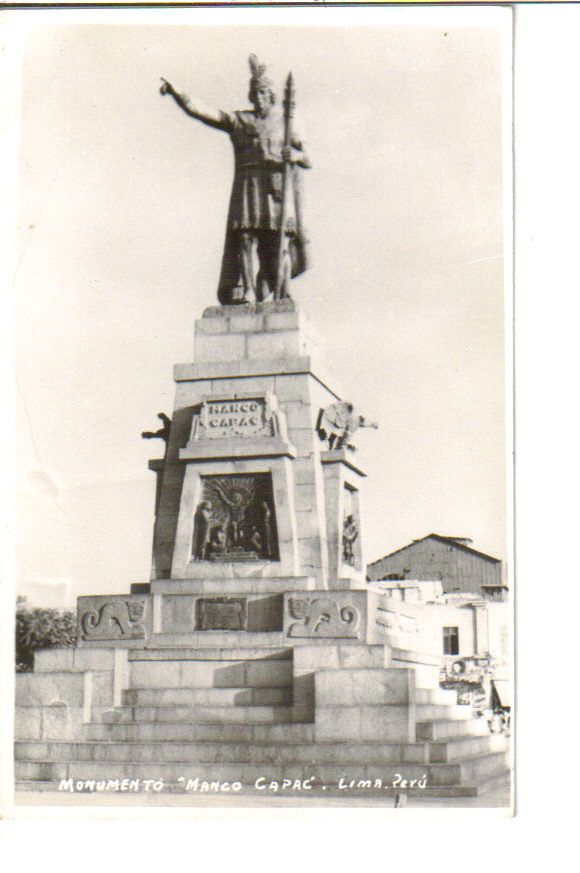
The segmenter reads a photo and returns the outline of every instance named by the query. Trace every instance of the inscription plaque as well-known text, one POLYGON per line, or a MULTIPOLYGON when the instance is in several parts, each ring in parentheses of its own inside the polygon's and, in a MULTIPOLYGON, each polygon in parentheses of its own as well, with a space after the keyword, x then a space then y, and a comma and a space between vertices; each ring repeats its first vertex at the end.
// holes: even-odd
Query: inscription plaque
POLYGON ((197 603, 198 617, 198 630, 245 630, 247 623, 247 598, 200 598, 197 603))
POLYGON ((210 440, 234 438, 274 437, 279 430, 276 412, 273 410, 271 397, 264 395, 241 397, 205 397, 202 401, 199 414, 194 420, 192 432, 192 440, 210 440))
POLYGON ((238 399, 215 402, 210 402, 205 405, 205 414, 206 438, 216 438, 232 436, 250 436, 263 434, 265 426, 265 403, 263 398, 256 399, 238 399))

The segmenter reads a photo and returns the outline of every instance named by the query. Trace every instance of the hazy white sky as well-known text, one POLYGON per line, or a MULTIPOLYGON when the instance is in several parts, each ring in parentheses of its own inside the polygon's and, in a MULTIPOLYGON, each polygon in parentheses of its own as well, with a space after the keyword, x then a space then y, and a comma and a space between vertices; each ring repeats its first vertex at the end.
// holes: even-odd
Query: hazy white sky
POLYGON ((28 35, 23 76, 20 246, 16 296, 16 369, 21 433, 19 467, 19 588, 38 602, 86 593, 120 591, 149 577, 154 507, 154 474, 147 470, 147 458, 161 454, 161 444, 141 441, 140 431, 155 427, 157 411, 172 412, 172 365, 192 359, 193 322, 215 298, 233 164, 229 138, 188 118, 157 91, 161 74, 212 105, 231 110, 247 106, 248 53, 256 52, 280 87, 289 68, 296 79, 298 110, 314 164, 305 181, 314 267, 293 284, 293 293, 326 339, 328 365, 345 397, 381 424, 379 431, 360 432, 357 461, 368 474, 364 497, 367 561, 431 532, 471 537, 476 547, 502 558, 506 556, 501 93, 500 32, 496 28, 387 26, 377 27, 44 26, 28 35))

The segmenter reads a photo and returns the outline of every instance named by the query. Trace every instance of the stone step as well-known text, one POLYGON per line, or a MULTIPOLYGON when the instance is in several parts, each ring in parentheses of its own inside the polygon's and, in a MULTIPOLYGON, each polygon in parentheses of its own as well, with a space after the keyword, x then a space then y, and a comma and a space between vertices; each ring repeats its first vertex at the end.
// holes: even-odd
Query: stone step
POLYGON ((130 650, 128 654, 129 661, 196 661, 207 661, 212 660, 233 662, 258 659, 277 660, 292 660, 293 649, 250 646, 228 646, 227 648, 206 646, 202 649, 189 647, 185 648, 150 648, 138 650, 130 650))
POLYGON ((448 705, 454 706, 457 705, 457 691, 439 688, 415 688, 415 702, 418 704, 425 704, 448 705))
POLYGON ((212 741, 223 743, 231 742, 240 743, 250 742, 259 743, 270 743, 281 742, 287 744, 314 742, 314 725, 310 723, 268 724, 258 725, 253 724, 175 723, 151 722, 138 724, 132 723, 88 724, 83 727, 83 735, 87 740, 128 741, 137 742, 166 740, 195 742, 212 741))
POLYGON ((102 717, 110 722, 139 723, 163 722, 176 723, 185 722, 189 723, 244 724, 310 722, 314 719, 312 707, 273 706, 264 704, 257 706, 190 706, 186 705, 160 706, 121 706, 102 717))
POLYGON ((425 766, 428 756, 428 744, 340 743, 311 743, 287 745, 282 742, 268 744, 207 742, 181 742, 161 740, 137 743, 117 741, 104 742, 58 743, 18 742, 15 747, 16 759, 21 761, 88 762, 108 762, 113 765, 119 762, 134 763, 165 763, 178 762, 192 764, 252 764, 270 765, 301 764, 308 765, 331 764, 344 765, 391 764, 406 768, 408 764, 425 766))
POLYGON ((506 753, 483 755, 461 764, 318 764, 294 762, 268 763, 195 764, 188 762, 136 762, 127 767, 124 763, 82 761, 52 762, 15 761, 15 778, 20 781, 46 781, 66 779, 80 780, 155 779, 172 784, 187 783, 187 780, 239 782, 243 785, 252 786, 259 779, 266 783, 285 780, 310 780, 311 785, 336 787, 341 783, 348 786, 351 781, 356 785, 361 780, 381 781, 383 786, 392 786, 402 780, 423 780, 426 776, 426 786, 431 789, 444 789, 451 786, 470 786, 499 775, 506 766, 506 753))
POLYGON ((172 647, 221 648, 226 649, 230 646, 251 647, 262 647, 266 650, 270 648, 278 649, 283 647, 285 641, 284 634, 280 631, 261 631, 256 632, 246 631, 191 631, 176 633, 152 633, 151 642, 154 647, 161 648, 168 646, 172 647))
POLYGON ((67 647, 37 650, 34 655, 34 673, 47 673, 80 672, 87 670, 107 671, 114 668, 114 649, 95 649, 87 648, 67 647))
POLYGON ((177 661, 131 661, 129 673, 129 689, 162 688, 226 688, 287 687, 291 685, 293 680, 293 661, 287 660, 261 658, 247 661, 231 661, 201 660, 181 662, 177 661))
POLYGON ((449 740, 465 736, 489 736, 489 730, 485 719, 475 719, 475 718, 460 720, 442 718, 425 721, 417 721, 416 726, 416 737, 417 741, 442 741, 449 740))
POLYGON ((509 746, 509 739, 502 734, 489 734, 477 736, 466 736, 448 740, 440 743, 429 743, 429 762, 434 763, 447 763, 491 752, 499 752, 507 750, 509 746))
POLYGON ((212 706, 222 706, 291 705, 293 701, 293 694, 292 687, 258 687, 256 688, 164 688, 132 689, 123 691, 123 703, 129 706, 203 705, 212 706))
POLYGON ((415 673, 416 683, 422 687, 435 689, 439 687, 440 662, 439 658, 414 651, 392 647, 389 665, 393 667, 413 668, 415 673))
POLYGON ((303 591, 315 589, 317 580, 311 576, 267 576, 251 574, 245 577, 228 578, 224 576, 212 579, 163 579, 153 580, 150 584, 152 593, 162 593, 166 595, 190 594, 219 595, 262 594, 266 596, 279 595, 292 590, 303 591))
POLYGON ((456 721, 473 720, 473 716, 471 707, 467 706, 448 704, 428 704, 418 703, 415 708, 415 713, 416 721, 424 721, 439 720, 443 719, 456 721))
POLYGON ((483 754, 465 760, 452 763, 433 764, 429 765, 429 771, 431 784, 436 785, 463 784, 477 784, 500 774, 509 769, 509 751, 504 751, 483 754))

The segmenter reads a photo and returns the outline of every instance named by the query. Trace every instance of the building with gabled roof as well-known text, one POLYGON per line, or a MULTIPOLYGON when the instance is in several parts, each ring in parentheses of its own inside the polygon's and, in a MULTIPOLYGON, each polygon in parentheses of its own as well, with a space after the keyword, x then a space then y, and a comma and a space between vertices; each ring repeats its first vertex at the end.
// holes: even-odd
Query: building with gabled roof
POLYGON ((508 594, 503 561, 473 548, 469 538, 447 536, 431 533, 369 564, 367 568, 367 579, 372 581, 383 580, 421 580, 442 582, 443 593, 471 593, 493 600, 505 600, 508 594))

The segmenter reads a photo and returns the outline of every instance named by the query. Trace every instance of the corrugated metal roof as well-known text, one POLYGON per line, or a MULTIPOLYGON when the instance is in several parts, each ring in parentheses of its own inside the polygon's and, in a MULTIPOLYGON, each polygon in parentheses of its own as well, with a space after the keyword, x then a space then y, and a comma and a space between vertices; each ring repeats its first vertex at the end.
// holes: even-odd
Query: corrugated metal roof
POLYGON ((367 566, 371 569, 382 561, 407 549, 418 543, 428 539, 434 539, 439 542, 449 545, 460 550, 477 556, 494 563, 501 563, 501 560, 493 557, 464 544, 463 542, 458 541, 458 538, 447 537, 433 533, 419 539, 414 540, 413 542, 378 559, 367 566))

